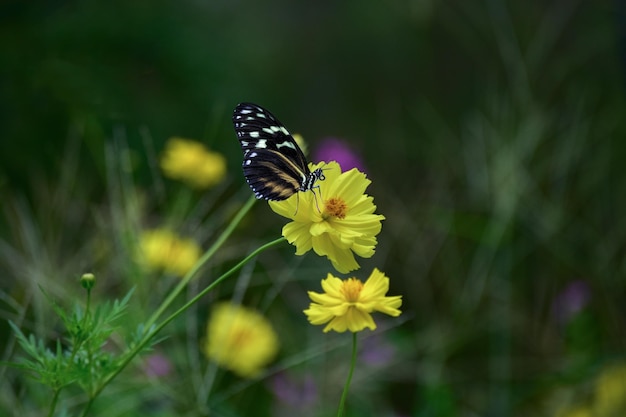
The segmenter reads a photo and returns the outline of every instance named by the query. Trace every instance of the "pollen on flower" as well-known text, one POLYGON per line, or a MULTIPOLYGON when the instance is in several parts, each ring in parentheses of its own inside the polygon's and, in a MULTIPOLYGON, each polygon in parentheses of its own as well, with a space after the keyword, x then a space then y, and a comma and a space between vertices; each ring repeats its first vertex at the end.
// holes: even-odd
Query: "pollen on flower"
POLYGON ((346 301, 351 302, 356 302, 359 300, 359 296, 363 287, 363 283, 359 279, 355 278, 350 278, 343 282, 343 285, 341 291, 345 297, 346 301))
POLYGON ((334 217, 340 219, 345 219, 348 208, 346 203, 343 199, 339 198, 331 198, 325 201, 325 210, 324 214, 325 214, 329 217, 334 217))

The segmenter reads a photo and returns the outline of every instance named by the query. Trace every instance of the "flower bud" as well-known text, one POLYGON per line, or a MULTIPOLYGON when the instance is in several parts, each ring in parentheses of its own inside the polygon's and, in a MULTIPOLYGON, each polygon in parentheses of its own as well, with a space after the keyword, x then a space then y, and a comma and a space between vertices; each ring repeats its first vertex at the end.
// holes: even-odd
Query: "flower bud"
POLYGON ((80 281, 82 287, 88 290, 91 290, 95 284, 96 280, 95 275, 91 273, 86 273, 81 276, 80 281))

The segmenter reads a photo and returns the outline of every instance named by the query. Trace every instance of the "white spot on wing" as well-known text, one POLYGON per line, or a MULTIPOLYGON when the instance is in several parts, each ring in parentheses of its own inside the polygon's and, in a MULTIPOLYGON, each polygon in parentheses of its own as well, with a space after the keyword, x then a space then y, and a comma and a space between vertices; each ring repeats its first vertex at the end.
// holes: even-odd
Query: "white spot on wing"
POLYGON ((256 144, 256 148, 266 148, 267 146, 267 140, 265 139, 260 139, 256 144))
POLYGON ((249 135, 250 137, 255 138, 259 138, 260 134, 258 131, 253 131, 255 132, 250 132, 249 135))
POLYGON ((287 147, 291 148, 295 150, 296 149, 295 144, 289 141, 286 141, 278 144, 277 143, 277 148, 286 147, 287 147))

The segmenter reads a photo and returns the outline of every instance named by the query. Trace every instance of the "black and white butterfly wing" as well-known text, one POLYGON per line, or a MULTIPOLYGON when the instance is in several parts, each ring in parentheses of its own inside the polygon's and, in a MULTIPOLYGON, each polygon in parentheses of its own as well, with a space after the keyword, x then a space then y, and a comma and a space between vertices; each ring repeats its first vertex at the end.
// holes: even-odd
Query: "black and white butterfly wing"
POLYGON ((249 103, 241 103, 235 108, 233 116, 233 124, 244 154, 243 165, 243 170, 246 180, 257 197, 269 200, 283 200, 288 198, 299 191, 306 190, 311 183, 311 174, 305 156, 289 132, 269 111, 257 105, 249 103))

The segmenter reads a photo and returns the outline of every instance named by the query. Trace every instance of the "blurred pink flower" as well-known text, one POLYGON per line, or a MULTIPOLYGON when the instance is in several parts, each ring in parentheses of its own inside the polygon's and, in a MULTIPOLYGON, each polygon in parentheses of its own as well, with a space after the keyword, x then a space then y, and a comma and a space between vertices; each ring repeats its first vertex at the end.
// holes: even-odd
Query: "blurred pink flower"
POLYGON ((299 377, 282 372, 276 375, 271 381, 271 389, 277 399, 283 404, 300 409, 306 410, 318 401, 318 394, 315 382, 311 375, 306 375, 303 377, 299 377))
POLYGON ((156 378, 166 376, 170 373, 172 369, 172 365, 168 358, 164 355, 159 353, 155 353, 146 357, 144 364, 144 368, 146 375, 152 378, 156 378))
POLYGON ((570 319, 582 310, 588 303, 591 297, 591 291, 589 286, 584 280, 576 280, 571 282, 555 297, 552 308, 553 314, 554 317, 559 324, 564 325, 568 323, 570 319))
POLYGON ((345 141, 341 139, 329 137, 324 139, 316 146, 312 160, 317 162, 322 161, 328 162, 333 161, 338 162, 343 173, 353 168, 357 168, 360 172, 365 172, 364 166, 360 154, 345 141))
POLYGON ((392 344, 390 344, 382 334, 376 334, 376 335, 368 337, 362 340, 361 351, 359 357, 362 363, 375 367, 382 367, 388 365, 396 356, 396 350, 392 344))

